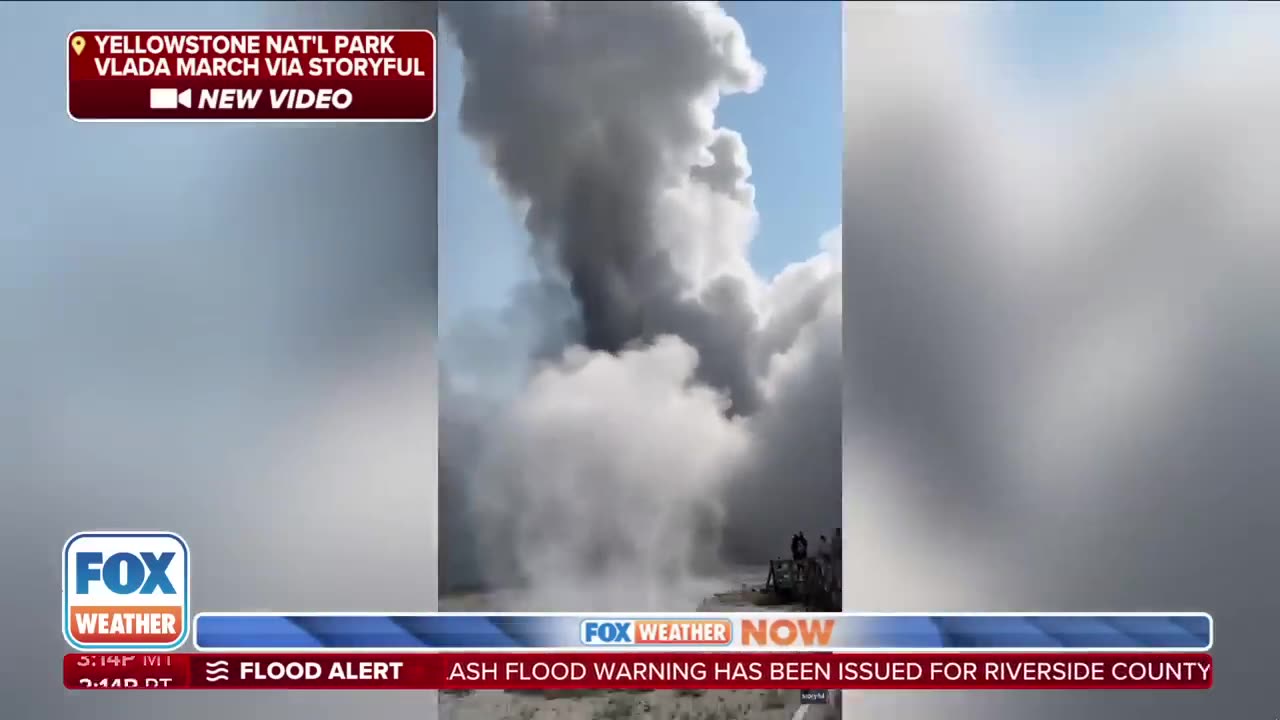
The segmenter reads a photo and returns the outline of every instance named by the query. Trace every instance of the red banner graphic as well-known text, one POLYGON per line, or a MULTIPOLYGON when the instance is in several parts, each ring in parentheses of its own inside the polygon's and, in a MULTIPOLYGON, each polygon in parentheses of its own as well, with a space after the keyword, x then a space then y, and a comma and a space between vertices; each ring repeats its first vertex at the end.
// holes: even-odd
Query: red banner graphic
POLYGON ((555 653, 436 653, 382 654, 355 653, 231 654, 67 654, 64 659, 64 686, 70 689, 225 689, 508 690, 531 689, 837 689, 886 690, 1196 689, 1212 687, 1212 659, 1207 653, 998 653, 862 654, 796 653, 616 653, 559 652, 555 653))
POLYGON ((290 121, 363 122, 426 121, 434 117, 436 100, 436 39, 428 30, 266 31, 107 31, 81 30, 67 35, 67 104, 69 116, 79 121, 290 121))

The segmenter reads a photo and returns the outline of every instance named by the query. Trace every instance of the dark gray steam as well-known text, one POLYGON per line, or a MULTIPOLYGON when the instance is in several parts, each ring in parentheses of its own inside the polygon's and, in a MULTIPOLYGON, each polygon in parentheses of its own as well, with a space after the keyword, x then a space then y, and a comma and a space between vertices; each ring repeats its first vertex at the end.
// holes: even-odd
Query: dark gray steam
MULTIPOLYGON (((765 560, 784 546, 791 531, 838 525, 838 422, 839 312, 839 269, 829 250, 769 282, 755 275, 745 257, 755 225, 754 192, 741 136, 715 125, 714 110, 722 94, 753 91, 763 81, 764 70, 752 57, 740 26, 713 3, 528 3, 524 4, 458 3, 445 7, 446 27, 466 58, 466 85, 460 119, 463 129, 480 145, 511 200, 523 210, 542 284, 562 288, 573 299, 579 324, 550 356, 539 355, 527 384, 491 406, 482 445, 471 459, 458 462, 447 440, 441 451, 471 500, 481 534, 499 534, 485 551, 491 567, 526 577, 550 572, 579 581, 562 596, 524 600, 551 607, 688 605, 660 591, 698 573, 697 558, 726 551, 740 559, 765 560), (626 568, 627 577, 604 578, 604 567, 626 568)), ((473 416, 481 401, 458 391, 447 396, 443 413, 449 417, 473 416)))
POLYGON ((508 192, 527 206, 526 222, 545 273, 563 279, 577 300, 582 320, 580 341, 588 348, 614 352, 665 333, 679 334, 705 354, 698 370, 749 412, 757 397, 743 348, 754 319, 743 284, 725 277, 699 291, 677 265, 671 238, 664 236, 658 220, 664 192, 693 176, 731 197, 748 172, 733 162, 746 160, 736 135, 715 136, 710 114, 720 93, 750 91, 761 82, 763 70, 752 60, 738 26, 720 14, 677 3, 537 3, 517 6, 483 3, 456 3, 447 8, 448 24, 467 59, 467 84, 461 118, 464 130, 481 144, 508 192))
POLYGON ((872 610, 1207 610, 1217 618, 1215 690, 1204 694, 868 694, 855 700, 860 713, 897 718, 1203 718, 1265 713, 1273 691, 1267 660, 1273 653, 1270 601, 1278 591, 1270 540, 1277 534, 1280 406, 1280 337, 1274 317, 1280 298, 1280 214, 1276 210, 1280 107, 1275 7, 1225 7, 1204 13, 1164 46, 1116 64, 1093 93, 1050 113, 1005 91, 982 43, 981 23, 999 8, 910 15, 852 4, 846 10, 845 303, 846 374, 845 465, 847 607, 872 610))

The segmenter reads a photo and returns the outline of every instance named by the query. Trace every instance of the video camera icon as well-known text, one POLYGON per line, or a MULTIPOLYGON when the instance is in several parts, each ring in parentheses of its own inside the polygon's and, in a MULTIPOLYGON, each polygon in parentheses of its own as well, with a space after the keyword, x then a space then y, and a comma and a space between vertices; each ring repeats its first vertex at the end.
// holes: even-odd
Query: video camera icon
POLYGON ((151 88, 150 93, 150 110, 168 110, 191 107, 192 91, 188 89, 179 91, 175 88, 151 88))

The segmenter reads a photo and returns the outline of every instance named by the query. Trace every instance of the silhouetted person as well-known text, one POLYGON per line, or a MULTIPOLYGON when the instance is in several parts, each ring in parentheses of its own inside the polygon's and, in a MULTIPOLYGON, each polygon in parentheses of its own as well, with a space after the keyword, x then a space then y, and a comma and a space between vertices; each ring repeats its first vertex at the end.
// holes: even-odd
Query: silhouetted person
POLYGON ((841 528, 836 528, 832 548, 832 573, 833 587, 837 590, 842 590, 842 555, 843 545, 841 528))

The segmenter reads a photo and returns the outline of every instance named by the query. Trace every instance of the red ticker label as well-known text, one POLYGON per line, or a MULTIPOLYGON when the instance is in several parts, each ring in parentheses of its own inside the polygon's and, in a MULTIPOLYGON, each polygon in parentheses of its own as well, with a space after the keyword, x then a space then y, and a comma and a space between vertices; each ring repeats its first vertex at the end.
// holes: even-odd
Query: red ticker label
POLYGON ((845 654, 768 652, 628 653, 553 652, 372 654, 368 653, 216 654, 194 653, 121 655, 69 654, 64 657, 64 686, 69 689, 100 690, 198 689, 497 690, 592 689, 783 689, 934 690, 1155 689, 1208 690, 1213 684, 1212 658, 1204 653, 876 653, 845 654))
POLYGON ((434 118, 436 101, 436 38, 428 30, 262 31, 81 31, 72 32, 67 39, 67 113, 77 121, 296 122, 422 122, 434 118))

